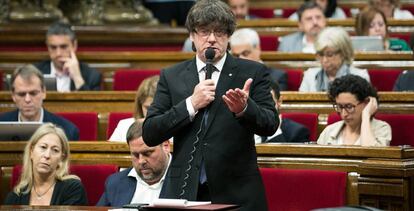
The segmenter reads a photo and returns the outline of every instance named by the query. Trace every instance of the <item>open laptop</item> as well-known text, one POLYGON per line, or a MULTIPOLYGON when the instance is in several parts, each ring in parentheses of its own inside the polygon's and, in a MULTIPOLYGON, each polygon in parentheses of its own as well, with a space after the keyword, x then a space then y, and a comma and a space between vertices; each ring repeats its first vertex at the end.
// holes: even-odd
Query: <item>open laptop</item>
POLYGON ((1 122, 0 120, 0 141, 26 141, 30 139, 30 138, 33 134, 42 124, 43 123, 37 122, 1 122))
POLYGON ((351 39, 352 44, 354 49, 354 51, 384 51, 384 44, 383 40, 381 36, 352 36, 351 39))
MULTIPOLYGON (((44 83, 47 91, 55 91, 57 90, 57 86, 56 77, 49 75, 44 75, 44 83)), ((11 76, 9 73, 5 78, 5 82, 4 84, 5 90, 10 90, 11 88, 11 76)))

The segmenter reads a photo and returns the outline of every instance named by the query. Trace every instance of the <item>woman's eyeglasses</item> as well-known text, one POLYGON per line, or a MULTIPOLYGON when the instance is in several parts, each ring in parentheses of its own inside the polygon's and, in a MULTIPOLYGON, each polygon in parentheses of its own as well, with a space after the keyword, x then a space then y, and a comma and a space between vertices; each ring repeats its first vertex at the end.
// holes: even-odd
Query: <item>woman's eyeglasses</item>
POLYGON ((333 104, 333 107, 336 112, 341 113, 344 108, 347 113, 351 113, 355 112, 355 107, 360 104, 363 102, 361 102, 357 104, 356 105, 352 104, 347 104, 343 105, 339 104, 333 104))

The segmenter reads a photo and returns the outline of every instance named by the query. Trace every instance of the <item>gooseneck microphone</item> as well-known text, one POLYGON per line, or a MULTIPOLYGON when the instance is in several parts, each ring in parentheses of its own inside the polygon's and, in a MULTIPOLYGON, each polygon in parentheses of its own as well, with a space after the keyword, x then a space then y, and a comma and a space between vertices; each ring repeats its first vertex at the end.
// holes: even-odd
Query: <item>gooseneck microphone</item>
POLYGON ((206 75, 205 79, 211 79, 213 68, 213 60, 215 56, 215 52, 213 48, 210 47, 209 46, 205 52, 206 64, 206 75))

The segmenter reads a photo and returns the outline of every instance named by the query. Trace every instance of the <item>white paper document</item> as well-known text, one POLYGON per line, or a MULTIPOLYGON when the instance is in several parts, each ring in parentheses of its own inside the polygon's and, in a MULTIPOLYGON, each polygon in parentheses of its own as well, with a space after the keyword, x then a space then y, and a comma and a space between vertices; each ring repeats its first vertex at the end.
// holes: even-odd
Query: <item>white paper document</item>
POLYGON ((155 199, 152 205, 158 207, 163 207, 180 208, 192 206, 202 205, 211 204, 211 201, 190 201, 183 199, 155 199))

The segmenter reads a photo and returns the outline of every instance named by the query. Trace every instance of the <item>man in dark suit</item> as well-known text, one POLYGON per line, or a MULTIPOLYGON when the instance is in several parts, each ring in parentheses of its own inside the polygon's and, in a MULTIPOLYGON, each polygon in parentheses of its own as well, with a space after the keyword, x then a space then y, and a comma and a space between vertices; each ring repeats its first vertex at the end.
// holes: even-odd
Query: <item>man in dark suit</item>
POLYGON ((101 89, 101 74, 96 70, 90 67, 86 64, 78 61, 75 53, 77 49, 77 42, 75 34, 70 25, 60 22, 56 22, 49 27, 46 36, 46 42, 48 49, 50 60, 43 61, 35 65, 45 76, 56 77, 57 85, 57 91, 63 92, 76 91, 99 90, 101 89))
MULTIPOLYGON (((271 136, 267 137, 262 137, 262 143, 270 142, 283 143, 288 142, 292 143, 293 142, 298 143, 309 142, 310 130, 303 125, 293 121, 287 118, 283 118, 279 127, 275 134, 271 136)), ((282 98, 280 92, 280 90, 277 83, 272 82, 271 86, 272 88, 272 95, 275 102, 276 108, 279 112, 282 102, 282 98)))
POLYGON ((143 139, 148 146, 155 146, 172 137, 174 138, 174 145, 172 160, 160 198, 180 198, 190 200, 212 201, 212 203, 227 203, 241 205, 241 210, 267 210, 264 188, 258 168, 253 135, 271 136, 278 127, 278 116, 270 92, 270 79, 265 65, 253 61, 236 58, 228 53, 229 38, 235 30, 236 24, 235 18, 228 6, 220 0, 199 0, 191 9, 187 18, 186 26, 190 34, 190 38, 196 50, 195 58, 183 62, 161 71, 160 78, 154 100, 147 113, 143 128, 143 139), (212 64, 214 71, 210 79, 206 78, 206 73, 205 69, 207 61, 205 54, 208 49, 213 49, 215 53, 212 64))
POLYGON ((79 140, 79 130, 74 124, 67 120, 51 113, 42 107, 43 101, 46 97, 46 92, 43 75, 37 68, 32 65, 26 65, 15 70, 11 78, 11 92, 13 101, 18 109, 0 114, 0 121, 19 121, 24 122, 28 121, 37 122, 51 122, 63 128, 69 140, 79 140))
POLYGON ((406 71, 408 70, 401 72, 397 79, 394 85, 393 90, 394 91, 414 91, 414 71, 406 71))
POLYGON ((127 132, 127 142, 130 150, 133 167, 111 175, 107 180, 105 184, 105 190, 96 206, 104 206, 121 207, 126 204, 139 203, 150 204, 159 197, 163 185, 166 172, 171 159, 170 152, 170 144, 168 140, 161 143, 160 145, 152 147, 148 147, 144 142, 142 138, 142 123, 138 121, 131 125, 127 132))
MULTIPOLYGON (((244 29, 239 29, 234 32, 230 39, 231 51, 233 56, 258 62, 263 63, 261 59, 261 55, 260 40, 258 33, 253 29, 247 28, 242 28, 244 29)), ((282 70, 272 68, 268 68, 270 76, 272 82, 278 83, 281 91, 284 91, 288 89, 288 77, 286 72, 282 70)))

